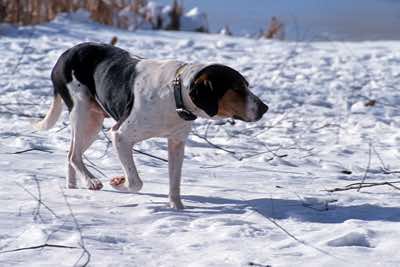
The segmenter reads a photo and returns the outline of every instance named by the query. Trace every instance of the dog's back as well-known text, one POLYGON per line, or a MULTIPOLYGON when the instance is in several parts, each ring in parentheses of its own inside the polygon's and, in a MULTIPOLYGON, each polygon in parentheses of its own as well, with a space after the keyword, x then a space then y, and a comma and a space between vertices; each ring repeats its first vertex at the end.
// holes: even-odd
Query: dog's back
POLYGON ((131 57, 128 52, 119 48, 106 44, 100 44, 87 42, 77 45, 67 50, 60 56, 53 69, 51 74, 51 78, 54 89, 54 100, 50 111, 44 120, 36 124, 36 127, 40 129, 48 129, 54 126, 61 112, 62 108, 61 98, 70 112, 74 105, 68 85, 75 79, 86 88, 92 99, 97 101, 106 113, 118 121, 128 113, 132 109, 134 96, 133 95, 132 87, 135 74, 135 67, 139 59, 131 57))

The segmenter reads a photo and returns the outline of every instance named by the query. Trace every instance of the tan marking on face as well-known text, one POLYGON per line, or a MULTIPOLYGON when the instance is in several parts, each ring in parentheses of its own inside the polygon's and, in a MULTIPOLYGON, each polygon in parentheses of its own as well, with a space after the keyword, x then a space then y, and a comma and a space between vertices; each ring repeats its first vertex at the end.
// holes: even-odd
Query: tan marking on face
POLYGON ((217 115, 224 117, 233 117, 234 115, 238 116, 242 118, 246 118, 246 112, 247 110, 246 106, 247 102, 246 101, 246 95, 244 92, 240 92, 233 90, 228 90, 224 95, 222 99, 219 102, 218 112, 217 115))
POLYGON ((208 81, 208 75, 206 74, 202 74, 201 76, 196 79, 195 84, 201 83, 201 82, 203 83, 207 81, 208 81))

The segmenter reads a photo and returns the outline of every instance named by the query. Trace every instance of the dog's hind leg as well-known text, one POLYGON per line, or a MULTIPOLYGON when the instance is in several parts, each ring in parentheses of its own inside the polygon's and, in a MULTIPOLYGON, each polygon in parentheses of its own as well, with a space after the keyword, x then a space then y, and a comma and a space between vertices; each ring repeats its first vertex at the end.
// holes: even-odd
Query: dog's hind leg
POLYGON ((76 102, 70 114, 71 125, 72 131, 71 150, 68 155, 68 177, 67 186, 72 188, 76 187, 76 180, 75 175, 78 174, 86 185, 88 189, 95 190, 99 190, 102 188, 102 184, 99 179, 95 178, 84 165, 82 155, 88 149, 95 139, 102 126, 104 118, 104 114, 100 111, 94 102, 89 99, 79 98, 76 102))
POLYGON ((69 188, 77 188, 76 172, 73 166, 72 165, 72 161, 71 163, 73 149, 74 139, 73 139, 74 137, 73 126, 71 130, 72 136, 71 134, 70 148, 68 154, 67 178, 66 183, 66 187, 69 188))

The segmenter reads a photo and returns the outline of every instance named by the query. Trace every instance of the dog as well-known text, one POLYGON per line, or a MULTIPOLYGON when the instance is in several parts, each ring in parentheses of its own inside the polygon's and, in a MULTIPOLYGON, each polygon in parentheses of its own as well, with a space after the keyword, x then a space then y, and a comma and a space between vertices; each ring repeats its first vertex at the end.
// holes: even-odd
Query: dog
POLYGON ((172 209, 184 209, 180 195, 181 173, 184 154, 185 141, 190 133, 193 121, 198 117, 210 119, 232 118, 251 123, 262 118, 268 107, 248 89, 249 83, 239 72, 225 65, 188 63, 172 60, 154 60, 137 57, 120 48, 108 44, 82 43, 67 50, 60 56, 51 73, 51 78, 54 89, 54 97, 50 108, 44 119, 34 125, 38 130, 46 130, 53 127, 61 114, 64 102, 68 109, 71 127, 72 137, 68 154, 67 180, 66 187, 77 188, 77 174, 90 190, 100 190, 104 185, 85 167, 82 156, 96 138, 105 118, 112 117, 116 122, 110 130, 112 143, 123 168, 124 176, 118 176, 111 179, 110 184, 117 190, 132 192, 139 192, 144 184, 139 176, 133 160, 132 149, 134 144, 153 137, 166 137, 168 141, 169 189, 169 204, 172 209))

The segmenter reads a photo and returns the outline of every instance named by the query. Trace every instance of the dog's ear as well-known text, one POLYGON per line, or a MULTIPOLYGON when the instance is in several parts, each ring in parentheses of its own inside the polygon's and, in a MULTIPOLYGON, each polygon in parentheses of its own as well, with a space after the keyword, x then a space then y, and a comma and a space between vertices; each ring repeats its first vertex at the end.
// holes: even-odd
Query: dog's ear
POLYGON ((190 93, 190 97, 195 105, 204 111, 211 117, 212 117, 218 113, 219 96, 217 92, 214 88, 211 82, 206 74, 202 74, 199 78, 198 77, 192 86, 190 93))

